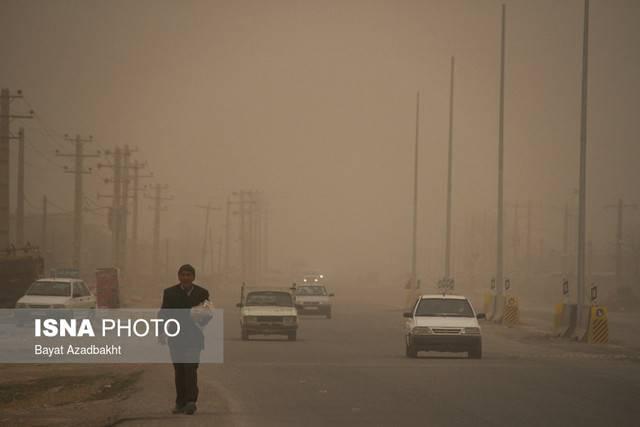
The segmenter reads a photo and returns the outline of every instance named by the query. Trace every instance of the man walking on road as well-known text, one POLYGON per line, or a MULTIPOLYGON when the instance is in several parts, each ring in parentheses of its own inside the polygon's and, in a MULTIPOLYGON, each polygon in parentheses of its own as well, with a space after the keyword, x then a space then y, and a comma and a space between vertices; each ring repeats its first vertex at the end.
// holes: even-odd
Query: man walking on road
MULTIPOLYGON (((200 353, 204 347, 204 335, 192 319, 190 309, 199 305, 209 300, 209 291, 193 283, 195 279, 195 268, 188 263, 180 267, 178 271, 179 284, 165 289, 162 300, 161 313, 166 309, 185 309, 178 312, 172 312, 171 317, 179 317, 180 333, 174 337, 169 337, 168 343, 175 373, 175 383, 176 395, 175 408, 171 411, 175 414, 179 413, 192 414, 197 410, 196 404, 198 396, 197 373, 200 357, 200 353)), ((166 336, 160 338, 163 344, 166 340, 166 336)))

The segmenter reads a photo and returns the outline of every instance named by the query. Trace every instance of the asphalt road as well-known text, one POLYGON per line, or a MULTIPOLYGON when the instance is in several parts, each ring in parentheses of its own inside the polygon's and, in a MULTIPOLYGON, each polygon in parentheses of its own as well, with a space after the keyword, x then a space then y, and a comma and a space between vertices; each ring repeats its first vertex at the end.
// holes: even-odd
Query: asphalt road
POLYGON ((172 401, 172 370, 170 366, 156 365, 149 368, 138 394, 129 400, 118 425, 359 426, 640 426, 640 354, 635 350, 615 345, 595 346, 552 339, 532 328, 508 328, 483 322, 484 355, 482 360, 470 360, 463 354, 420 353, 420 359, 408 359, 404 355, 401 312, 387 307, 370 305, 335 305, 333 320, 302 317, 298 342, 289 342, 280 338, 240 341, 237 309, 225 310, 225 363, 202 365, 199 372, 201 396, 196 416, 168 415, 172 401))

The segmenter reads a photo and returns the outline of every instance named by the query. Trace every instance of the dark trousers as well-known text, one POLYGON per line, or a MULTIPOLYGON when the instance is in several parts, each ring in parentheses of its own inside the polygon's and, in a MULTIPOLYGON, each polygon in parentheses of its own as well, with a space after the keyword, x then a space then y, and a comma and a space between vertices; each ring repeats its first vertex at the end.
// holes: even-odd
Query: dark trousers
POLYGON ((176 405, 181 406, 189 402, 196 402, 198 397, 197 370, 199 365, 200 349, 189 349, 177 348, 177 346, 170 346, 170 351, 173 362, 175 378, 176 400, 176 405))
POLYGON ((174 363, 176 398, 176 405, 182 406, 188 402, 196 402, 198 397, 197 375, 198 363, 174 363))

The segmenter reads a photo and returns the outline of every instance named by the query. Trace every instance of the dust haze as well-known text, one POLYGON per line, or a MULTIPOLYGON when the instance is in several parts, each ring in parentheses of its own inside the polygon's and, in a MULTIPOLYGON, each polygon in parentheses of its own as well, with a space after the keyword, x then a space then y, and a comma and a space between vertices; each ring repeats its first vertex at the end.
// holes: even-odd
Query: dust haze
MULTIPOLYGON (((169 184, 160 235, 170 243, 169 266, 190 262, 199 268, 205 212, 195 206, 210 203, 223 209, 212 214, 214 240, 222 240, 226 199, 233 191, 259 190, 269 204, 268 268, 290 282, 306 271, 324 271, 340 289, 370 287, 383 295, 403 287, 410 270, 416 91, 421 92, 417 268, 423 287, 431 287, 443 274, 448 128, 450 56, 456 57, 453 145, 453 270, 458 287, 473 293, 487 288, 495 269, 495 251, 500 30, 500 1, 109 1, 70 1, 30 2, 3 0, 0 4, 0 50, 4 58, 0 73, 1 86, 22 90, 26 100, 12 103, 16 111, 36 110, 37 119, 26 122, 26 238, 38 244, 40 199, 45 195, 64 213, 73 208, 73 177, 62 170, 70 162, 54 153, 74 149, 61 135, 94 135, 86 151, 107 150, 128 144, 155 175, 144 184, 169 184)), ((574 270, 578 174, 582 27, 582 1, 508 1, 505 100, 505 273, 522 286, 528 269, 530 292, 555 296, 562 271, 564 206, 569 206, 569 275, 574 270), (525 206, 530 202, 530 234, 525 206)), ((640 28, 640 4, 631 1, 593 2, 591 15, 588 129, 588 240, 592 243, 591 280, 613 290, 617 212, 605 206, 638 202, 640 111, 640 28)), ((112 172, 95 166, 105 158, 85 161, 94 171, 85 177, 87 204, 85 244, 95 264, 109 264, 109 235, 105 208, 112 186, 103 182, 112 172)), ((624 210, 624 280, 637 290, 640 231, 637 210, 624 210)), ((141 269, 149 269, 152 226, 151 200, 140 202, 141 269)), ((58 264, 70 264, 71 223, 52 222, 58 264)), ((17 152, 12 146, 12 181, 17 152)))

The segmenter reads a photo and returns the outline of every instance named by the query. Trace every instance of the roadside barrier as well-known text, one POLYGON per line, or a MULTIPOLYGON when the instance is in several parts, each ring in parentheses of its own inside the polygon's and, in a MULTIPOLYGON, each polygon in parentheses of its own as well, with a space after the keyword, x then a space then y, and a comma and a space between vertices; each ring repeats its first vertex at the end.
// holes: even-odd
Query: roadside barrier
POLYGON ((506 298, 504 306, 504 314, 502 322, 505 326, 511 327, 519 323, 519 304, 518 299, 514 296, 509 295, 506 298))
POLYGON ((501 323, 503 319, 504 315, 505 307, 505 296, 503 295, 496 295, 495 298, 495 307, 494 314, 492 320, 496 323, 501 323))
POLYGON ((604 344, 608 343, 608 311, 606 307, 592 306, 590 311, 588 335, 588 342, 593 343, 604 344))
POLYGON ((574 339, 578 341, 587 341, 587 333, 589 329, 590 318, 590 314, 591 306, 585 306, 587 305, 576 308, 581 311, 581 316, 582 322, 578 323, 577 320, 577 313, 576 316, 575 328, 573 332, 568 334, 570 336, 574 339))
POLYGON ((486 293, 484 296, 484 312, 487 320, 492 320, 495 313, 495 295, 491 293, 486 293))
POLYGON ((562 319, 565 308, 565 304, 556 304, 554 307, 553 325, 553 329, 554 335, 558 336, 562 335, 561 328, 562 323, 562 319))
POLYGON ((554 319, 554 335, 561 337, 571 337, 576 329, 577 313, 577 304, 558 304, 555 306, 554 319))

